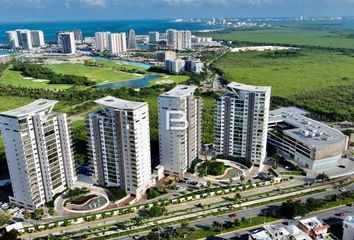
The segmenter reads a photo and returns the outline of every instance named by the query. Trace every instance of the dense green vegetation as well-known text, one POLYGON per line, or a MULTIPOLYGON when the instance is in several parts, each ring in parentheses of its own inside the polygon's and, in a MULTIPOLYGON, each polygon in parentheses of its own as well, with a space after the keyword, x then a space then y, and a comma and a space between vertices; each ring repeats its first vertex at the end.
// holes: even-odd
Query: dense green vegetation
POLYGON ((65 192, 64 198, 71 198, 75 197, 79 195, 83 195, 89 193, 90 191, 86 188, 77 188, 77 187, 73 189, 69 189, 66 194, 65 192))
POLYGON ((95 84, 96 83, 90 80, 85 76, 80 76, 68 74, 67 73, 63 74, 59 74, 48 68, 38 64, 27 62, 21 62, 17 61, 12 63, 12 70, 14 71, 18 71, 22 73, 22 75, 33 78, 40 79, 44 79, 49 80, 49 84, 68 84, 84 86, 91 86, 95 84))
POLYGON ((223 162, 211 161, 204 161, 198 168, 199 176, 208 176, 206 175, 218 176, 223 175, 226 169, 226 167, 224 163, 223 162))
POLYGON ((282 54, 271 52, 258 52, 230 53, 217 61, 214 66, 223 76, 224 79, 229 82, 234 81, 246 84, 272 86, 272 103, 273 107, 280 105, 295 105, 309 110, 316 114, 321 119, 330 121, 343 120, 354 120, 354 76, 354 58, 335 51, 329 51, 314 49, 302 49, 295 53, 288 51, 282 54))
POLYGON ((165 188, 161 187, 153 187, 148 189, 147 188, 146 194, 147 192, 147 199, 153 199, 162 195, 167 194, 167 190, 165 188))
POLYGON ((277 27, 279 28, 254 30, 246 31, 225 31, 206 33, 200 35, 206 35, 212 37, 217 40, 224 40, 241 42, 248 42, 264 44, 280 44, 308 46, 315 46, 337 48, 347 48, 354 49, 354 39, 352 31, 346 30, 329 30, 317 28, 286 27, 277 27))
POLYGON ((1 210, 0 211, 0 226, 2 226, 6 223, 11 219, 11 215, 8 214, 1 210))
POLYGON ((350 192, 344 192, 340 194, 335 194, 327 196, 325 199, 318 199, 310 198, 306 200, 306 202, 295 201, 293 200, 289 200, 283 203, 280 210, 280 214, 288 218, 292 218, 296 216, 304 216, 311 212, 333 207, 339 205, 338 203, 346 204, 354 202, 354 193, 350 192))
POLYGON ((163 216, 167 211, 164 207, 156 206, 155 206, 151 207, 152 208, 146 210, 145 212, 147 216, 151 218, 163 216))
POLYGON ((124 189, 123 189, 119 187, 107 187, 107 189, 111 194, 114 198, 115 201, 117 201, 121 199, 122 199, 127 196, 127 195, 124 189))

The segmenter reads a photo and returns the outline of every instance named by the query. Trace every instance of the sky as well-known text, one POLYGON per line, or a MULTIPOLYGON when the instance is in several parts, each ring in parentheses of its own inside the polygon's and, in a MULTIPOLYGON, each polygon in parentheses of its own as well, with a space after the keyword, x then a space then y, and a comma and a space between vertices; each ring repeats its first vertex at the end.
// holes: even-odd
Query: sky
POLYGON ((282 17, 305 16, 354 16, 354 0, 0 0, 0 22, 32 22, 55 21, 99 20, 132 19, 163 19, 186 18, 219 17, 282 17))

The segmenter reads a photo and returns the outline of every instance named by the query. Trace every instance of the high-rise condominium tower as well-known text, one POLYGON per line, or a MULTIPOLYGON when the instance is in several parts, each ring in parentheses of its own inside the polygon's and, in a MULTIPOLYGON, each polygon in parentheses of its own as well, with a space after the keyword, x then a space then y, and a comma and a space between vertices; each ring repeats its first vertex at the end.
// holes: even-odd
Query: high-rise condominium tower
POLYGON ((177 49, 177 30, 173 29, 169 29, 166 31, 167 45, 168 46, 172 49, 177 49))
POLYGON ((137 44, 135 31, 132 28, 130 31, 129 29, 127 43, 128 43, 127 46, 128 49, 136 49, 138 48, 137 44))
POLYGON ((98 184, 104 186, 113 186, 120 187, 133 196, 139 199, 145 193, 151 182, 151 168, 150 147, 148 103, 127 101, 109 96, 98 100, 94 101, 101 106, 101 110, 88 116, 89 148, 89 153, 91 157, 93 176, 93 181, 98 184))
POLYGON ((83 35, 81 29, 76 29, 71 31, 74 33, 74 37, 75 41, 79 43, 83 42, 83 35))
POLYGON ((110 32, 96 32, 95 35, 95 44, 96 50, 102 51, 110 49, 109 48, 109 36, 110 32))
POLYGON ((109 51, 111 55, 117 56, 126 52, 127 51, 127 47, 126 34, 124 33, 113 33, 109 34, 109 51))
POLYGON ((6 32, 8 39, 9 43, 9 47, 13 49, 16 49, 20 47, 20 46, 17 33, 15 32, 17 31, 8 31, 6 32))
POLYGON ((159 134, 160 156, 160 161, 166 172, 171 175, 182 177, 191 163, 191 161, 197 158, 201 147, 201 130, 202 122, 201 118, 202 108, 202 100, 198 97, 194 96, 194 92, 198 87, 194 86, 178 85, 173 89, 159 96, 158 101, 159 134), (186 122, 182 119, 184 115, 186 122), (177 119, 181 119, 176 122, 174 121, 177 119))
POLYGON ((63 32, 59 34, 61 35, 60 36, 62 47, 63 54, 64 53, 70 54, 74 54, 76 53, 76 49, 74 33, 72 32, 63 32))
POLYGON ((149 32, 149 43, 151 43, 155 44, 159 42, 160 40, 160 33, 158 32, 149 32))
POLYGON ((29 30, 20 30, 19 34, 20 36, 20 43, 22 47, 22 49, 27 50, 31 50, 32 48, 32 38, 31 31, 29 30))
POLYGON ((45 46, 45 44, 44 35, 42 31, 38 30, 32 30, 31 32, 32 38, 32 42, 33 46, 40 47, 45 46))
POLYGON ((14 196, 10 197, 10 201, 25 208, 34 209, 48 201, 52 201, 54 195, 61 192, 67 188, 71 188, 76 180, 76 174, 73 156, 70 121, 67 118, 66 114, 53 113, 52 110, 57 101, 40 99, 28 105, 11 111, 0 113, 0 124, 11 181, 14 196))
POLYGON ((241 162, 249 165, 254 164, 259 164, 264 161, 266 154, 266 146, 269 112, 271 88, 269 87, 250 86, 236 83, 230 83, 227 87, 228 92, 223 96, 218 99, 216 107, 214 140, 215 150, 217 154, 235 158, 241 162))
POLYGON ((191 49, 192 47, 192 36, 191 31, 187 30, 188 31, 179 31, 172 29, 168 29, 166 33, 167 37, 167 46, 168 46, 172 49, 180 50, 184 50, 191 49))

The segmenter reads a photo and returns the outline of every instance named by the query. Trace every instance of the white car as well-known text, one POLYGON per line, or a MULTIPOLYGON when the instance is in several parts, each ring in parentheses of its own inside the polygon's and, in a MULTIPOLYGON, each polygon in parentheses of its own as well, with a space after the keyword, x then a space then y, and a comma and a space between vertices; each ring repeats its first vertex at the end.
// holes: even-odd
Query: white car
POLYGON ((293 219, 296 220, 300 219, 302 217, 300 216, 294 216, 293 219))
POLYGON ((344 188, 340 188, 339 191, 341 192, 345 192, 347 190, 344 188))

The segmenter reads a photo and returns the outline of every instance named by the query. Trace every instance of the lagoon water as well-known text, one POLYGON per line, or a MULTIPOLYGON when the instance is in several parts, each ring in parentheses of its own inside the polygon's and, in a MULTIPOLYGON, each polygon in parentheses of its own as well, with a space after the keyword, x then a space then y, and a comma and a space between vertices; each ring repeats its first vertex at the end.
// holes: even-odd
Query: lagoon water
POLYGON ((0 49, 0 55, 6 55, 12 53, 10 51, 6 50, 4 50, 0 49))
POLYGON ((157 75, 148 75, 144 77, 139 79, 136 79, 125 81, 120 82, 112 83, 97 85, 97 89, 114 88, 131 87, 135 88, 139 88, 148 86, 152 80, 159 78, 161 77, 157 75))

